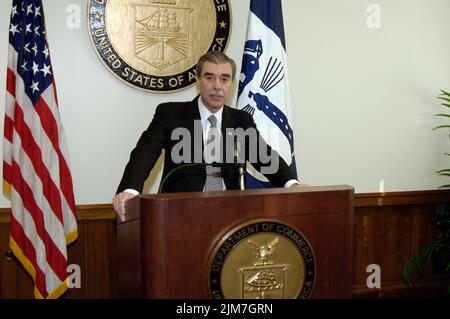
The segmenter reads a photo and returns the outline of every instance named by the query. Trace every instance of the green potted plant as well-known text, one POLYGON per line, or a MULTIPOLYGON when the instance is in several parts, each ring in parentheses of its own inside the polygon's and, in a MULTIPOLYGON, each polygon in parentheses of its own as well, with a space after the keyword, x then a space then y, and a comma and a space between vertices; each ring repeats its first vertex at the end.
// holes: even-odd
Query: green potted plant
MULTIPOLYGON (((450 274, 450 220, 446 218, 437 221, 436 225, 440 233, 436 241, 422 248, 410 259, 406 263, 403 270, 403 277, 410 287, 421 271, 424 262, 432 263, 433 262, 442 270, 444 274, 450 274)), ((442 90, 438 97, 441 101, 441 105, 450 110, 450 93, 443 90, 442 90)), ((437 170, 436 174, 443 176, 450 176, 450 168, 437 170)), ((445 124, 433 128, 433 130, 440 129, 450 129, 450 124, 445 124)), ((442 117, 446 119, 450 118, 450 113, 439 113, 434 116, 442 117)), ((450 184, 445 184, 438 187, 440 188, 450 188, 450 184)), ((450 283, 447 287, 448 292, 450 295, 450 283)), ((449 152, 444 155, 450 156, 449 152)))

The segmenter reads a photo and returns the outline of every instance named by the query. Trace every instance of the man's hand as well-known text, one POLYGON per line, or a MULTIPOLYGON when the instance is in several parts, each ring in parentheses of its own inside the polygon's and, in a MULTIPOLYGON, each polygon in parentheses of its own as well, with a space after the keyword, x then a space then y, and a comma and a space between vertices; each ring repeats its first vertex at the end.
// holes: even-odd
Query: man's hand
POLYGON ((125 203, 130 199, 137 196, 133 194, 128 192, 122 192, 118 194, 113 198, 113 204, 114 208, 121 222, 125 221, 125 203))

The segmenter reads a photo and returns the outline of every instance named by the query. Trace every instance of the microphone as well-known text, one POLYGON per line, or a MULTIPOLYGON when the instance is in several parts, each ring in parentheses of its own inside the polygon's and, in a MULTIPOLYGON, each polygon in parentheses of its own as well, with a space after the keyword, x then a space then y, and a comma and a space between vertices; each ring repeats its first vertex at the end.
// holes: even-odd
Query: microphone
POLYGON ((169 178, 176 172, 182 169, 193 167, 205 167, 209 165, 216 167, 238 167, 239 173, 239 178, 238 183, 241 190, 245 189, 244 177, 245 169, 245 163, 239 163, 238 139, 237 135, 234 135, 233 146, 233 163, 220 163, 216 162, 208 163, 191 163, 178 166, 168 172, 168 173, 162 180, 158 189, 158 193, 161 193, 163 187, 169 178))

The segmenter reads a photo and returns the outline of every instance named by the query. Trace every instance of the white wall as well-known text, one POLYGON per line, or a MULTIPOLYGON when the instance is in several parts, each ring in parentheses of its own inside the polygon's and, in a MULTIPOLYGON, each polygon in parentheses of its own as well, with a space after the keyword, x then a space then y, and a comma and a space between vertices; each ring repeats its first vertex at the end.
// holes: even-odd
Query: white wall
POLYGON ((377 191, 380 180, 384 180, 386 191, 390 191, 434 188, 448 180, 435 175, 435 170, 450 166, 448 159, 442 154, 449 149, 448 131, 430 131, 438 121, 432 114, 442 111, 436 98, 440 88, 450 90, 450 1, 446 0, 336 1, 312 1, 284 1, 290 77, 295 118, 296 150, 300 173, 304 180, 313 184, 328 184, 347 183, 355 186, 357 192, 377 191), (367 6, 375 1, 381 8, 381 29, 370 29, 366 27, 367 6))
MULTIPOLYGON (((375 1, 352 0, 283 0, 290 80, 294 118, 296 157, 300 180, 311 185, 351 184, 357 192, 378 192, 380 180, 384 180, 385 191, 431 189, 448 181, 433 172, 438 169, 450 166, 443 153, 449 149, 447 131, 430 131, 439 121, 432 114, 442 111, 436 98, 440 88, 450 90, 450 0, 380 0, 375 3, 381 7, 381 29, 371 29, 365 24, 369 14, 365 9, 375 1)), ((153 115, 156 105, 162 102, 190 100, 197 93, 194 88, 171 94, 151 94, 134 89, 117 80, 103 65, 96 55, 88 34, 86 20, 87 0, 44 0, 49 43, 58 92, 61 115, 68 141, 77 204, 100 203, 110 202, 119 181, 130 152, 141 133, 147 126, 153 115), (81 8, 81 28, 67 28, 68 7, 74 4, 81 8)), ((232 0, 233 26, 227 53, 237 61, 239 70, 246 28, 249 0, 232 0)), ((11 1, 0 1, 0 97, 5 91, 5 87, 9 17, 11 1)), ((161 172, 160 170, 152 174, 147 186, 147 191, 156 192, 161 172)), ((1 97, 0 130, 3 131, 4 99, 1 97)), ((1 195, 0 207, 9 207, 9 202, 1 195)), ((236 98, 235 92, 230 101, 232 105, 236 98)))

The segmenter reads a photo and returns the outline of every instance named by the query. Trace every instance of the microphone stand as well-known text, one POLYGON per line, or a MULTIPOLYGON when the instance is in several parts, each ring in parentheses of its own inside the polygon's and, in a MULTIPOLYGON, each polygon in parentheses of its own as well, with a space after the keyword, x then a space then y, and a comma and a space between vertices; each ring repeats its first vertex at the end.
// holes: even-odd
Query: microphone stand
POLYGON ((189 163, 191 164, 187 164, 181 165, 171 170, 164 178, 160 183, 159 189, 158 190, 158 194, 161 193, 162 190, 164 185, 171 175, 179 170, 191 167, 202 166, 210 165, 212 164, 200 163, 189 163))
POLYGON ((244 190, 245 189, 244 176, 245 170, 243 166, 238 164, 239 166, 239 182, 240 190, 244 190))
POLYGON ((164 185, 169 178, 176 172, 182 169, 199 166, 205 167, 209 165, 213 166, 214 167, 227 167, 234 166, 239 167, 239 185, 241 190, 245 189, 244 178, 245 169, 245 165, 237 162, 237 158, 236 157, 234 163, 228 164, 230 163, 219 163, 215 162, 209 163, 193 163, 181 165, 171 170, 164 178, 161 182, 158 191, 158 195, 162 190, 164 185))
POLYGON ((245 163, 239 163, 238 161, 239 157, 238 148, 238 139, 237 135, 234 135, 234 139, 233 143, 234 149, 234 166, 237 166, 239 171, 238 183, 239 185, 240 190, 244 190, 245 188, 244 178, 245 168, 245 163))

